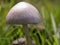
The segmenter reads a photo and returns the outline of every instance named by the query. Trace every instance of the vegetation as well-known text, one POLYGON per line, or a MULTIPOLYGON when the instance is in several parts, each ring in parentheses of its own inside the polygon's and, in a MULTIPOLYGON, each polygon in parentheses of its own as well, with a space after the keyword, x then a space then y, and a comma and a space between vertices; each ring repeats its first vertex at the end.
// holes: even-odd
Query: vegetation
MULTIPOLYGON (((34 5, 34 7, 35 5, 38 10, 39 10, 41 17, 42 15, 42 22, 41 22, 43 26, 40 25, 42 28, 45 27, 44 29, 38 28, 37 25, 33 25, 30 29, 30 32, 32 40, 35 40, 36 41, 36 45, 60 45, 59 43, 60 41, 60 35, 59 37, 60 31, 60 15, 59 17, 60 13, 60 0, 24 0, 25 1, 30 3, 34 5), (35 26, 35 27, 34 28, 34 26, 35 26)), ((5 21, 6 17, 6 16, 11 8, 12 7, 17 3, 21 1, 23 0, 21 0, 0 0, 0 45, 12 45, 12 42, 16 39, 24 37, 24 33, 21 31, 23 31, 23 27, 22 27, 18 25, 17 26, 13 25, 6 24, 6 19, 5 21)))

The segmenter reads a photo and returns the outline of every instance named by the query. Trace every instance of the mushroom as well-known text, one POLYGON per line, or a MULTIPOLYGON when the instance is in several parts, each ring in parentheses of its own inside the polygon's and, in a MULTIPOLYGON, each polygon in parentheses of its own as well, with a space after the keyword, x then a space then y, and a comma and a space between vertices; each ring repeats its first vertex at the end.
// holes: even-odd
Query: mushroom
POLYGON ((37 24, 41 22, 41 17, 38 11, 33 5, 26 2, 20 2, 18 3, 14 6, 12 8, 9 12, 7 16, 6 17, 6 22, 9 24, 16 24, 23 25, 23 27, 24 31, 23 31, 25 34, 28 45, 32 45, 32 42, 30 37, 30 33, 28 29, 28 24, 37 24))
POLYGON ((28 45, 26 43, 26 39, 24 38, 20 38, 15 40, 14 40, 12 44, 15 45, 19 45, 17 44, 24 45, 28 45))
MULTIPOLYGON (((14 40, 12 44, 15 45, 19 45, 17 44, 23 45, 27 45, 26 38, 20 38, 15 40, 14 40)), ((32 40, 32 45, 36 45, 36 44, 34 40, 32 40)))

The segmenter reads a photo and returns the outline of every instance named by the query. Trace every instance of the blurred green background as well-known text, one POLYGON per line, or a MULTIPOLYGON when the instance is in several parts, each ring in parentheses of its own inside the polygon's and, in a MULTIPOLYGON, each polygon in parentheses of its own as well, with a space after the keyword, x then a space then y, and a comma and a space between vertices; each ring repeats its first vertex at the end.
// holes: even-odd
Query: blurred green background
POLYGON ((35 40, 36 41, 36 45, 60 45, 59 43, 60 41, 60 34, 59 36, 60 32, 60 15, 59 17, 60 13, 60 0, 0 0, 0 45, 12 45, 12 42, 16 39, 24 37, 24 35, 22 31, 23 27, 12 25, 6 24, 6 19, 5 21, 6 17, 6 16, 11 8, 16 4, 19 2, 24 1, 25 1, 32 4, 33 5, 39 10, 41 17, 42 15, 42 20, 41 25, 37 24, 39 25, 33 25, 30 29, 31 36, 32 40, 35 40), (37 28, 35 27, 33 26, 37 26, 37 28))

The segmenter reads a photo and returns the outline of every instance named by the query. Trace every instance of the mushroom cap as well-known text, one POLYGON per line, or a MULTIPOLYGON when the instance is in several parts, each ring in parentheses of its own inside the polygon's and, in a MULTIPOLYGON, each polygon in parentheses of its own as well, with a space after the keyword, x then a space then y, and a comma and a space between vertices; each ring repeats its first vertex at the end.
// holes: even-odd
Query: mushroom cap
POLYGON ((9 24, 33 24, 41 22, 41 17, 37 9, 32 5, 26 2, 20 2, 18 3, 14 6, 12 8, 9 12, 7 16, 6 17, 6 22, 9 24))

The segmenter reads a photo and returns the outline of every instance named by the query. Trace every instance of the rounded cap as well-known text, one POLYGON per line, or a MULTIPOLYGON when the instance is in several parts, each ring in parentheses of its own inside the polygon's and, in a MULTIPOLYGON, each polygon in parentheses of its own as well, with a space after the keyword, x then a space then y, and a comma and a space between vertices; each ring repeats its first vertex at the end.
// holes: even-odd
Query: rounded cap
POLYGON ((9 12, 7 16, 6 17, 6 22, 10 24, 32 24, 41 22, 41 16, 39 14, 38 10, 32 5, 28 3, 24 2, 20 2, 18 3, 14 6, 12 8, 9 12))

